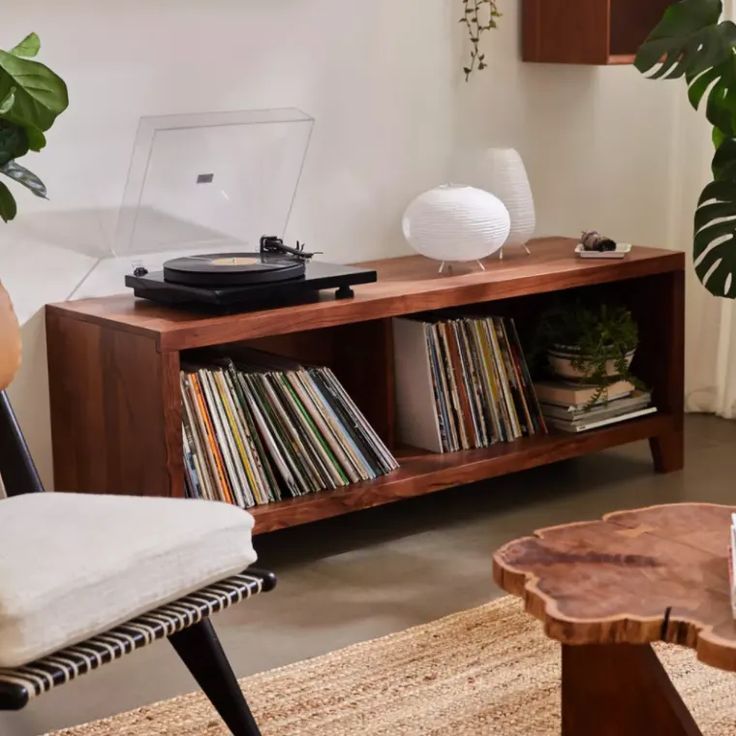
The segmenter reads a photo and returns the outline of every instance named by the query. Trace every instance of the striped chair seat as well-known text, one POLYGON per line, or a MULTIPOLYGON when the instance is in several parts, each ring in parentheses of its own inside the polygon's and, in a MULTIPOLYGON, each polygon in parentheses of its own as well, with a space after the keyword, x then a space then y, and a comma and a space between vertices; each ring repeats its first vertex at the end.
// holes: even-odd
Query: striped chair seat
POLYGON ((169 637, 194 625, 214 614, 258 593, 270 590, 275 586, 275 576, 265 572, 247 571, 217 583, 139 617, 110 631, 16 669, 0 669, 0 710, 15 710, 23 708, 32 699, 95 669, 122 657, 157 640, 169 637))

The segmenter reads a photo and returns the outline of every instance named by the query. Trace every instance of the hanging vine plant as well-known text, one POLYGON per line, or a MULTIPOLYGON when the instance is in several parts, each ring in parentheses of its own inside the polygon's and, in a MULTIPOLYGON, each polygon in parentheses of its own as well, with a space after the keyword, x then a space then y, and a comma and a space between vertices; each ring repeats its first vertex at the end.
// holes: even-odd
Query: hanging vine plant
POLYGON ((694 239, 695 269, 700 280, 713 295, 736 300, 736 25, 730 21, 721 21, 723 8, 721 0, 680 0, 668 8, 663 19, 640 48, 635 63, 638 70, 652 79, 685 79, 690 102, 697 111, 705 101, 705 115, 712 125, 715 150, 712 166, 713 181, 706 186, 699 200, 695 216, 694 239))
POLYGON ((497 19, 501 17, 495 0, 462 0, 463 14, 459 22, 465 24, 470 44, 470 53, 469 60, 463 68, 467 82, 476 70, 481 71, 487 68, 485 55, 481 50, 480 45, 482 34, 497 27, 497 19))

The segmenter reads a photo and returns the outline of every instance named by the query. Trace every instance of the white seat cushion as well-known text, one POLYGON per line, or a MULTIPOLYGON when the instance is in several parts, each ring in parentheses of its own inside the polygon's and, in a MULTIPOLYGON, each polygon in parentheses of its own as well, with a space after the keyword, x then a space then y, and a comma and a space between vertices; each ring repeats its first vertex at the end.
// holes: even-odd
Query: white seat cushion
POLYGON ((228 576, 243 571, 257 559, 252 543, 253 517, 244 510, 226 504, 193 500, 78 494, 40 493, 15 497, 0 501, 0 667, 19 666, 105 631, 132 618, 228 576))

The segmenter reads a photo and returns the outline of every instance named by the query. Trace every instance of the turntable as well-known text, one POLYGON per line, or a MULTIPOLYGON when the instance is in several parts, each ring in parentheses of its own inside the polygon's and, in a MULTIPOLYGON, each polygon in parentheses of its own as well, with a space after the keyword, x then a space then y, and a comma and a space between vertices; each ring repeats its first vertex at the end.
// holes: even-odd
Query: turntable
POLYGON ((162 271, 150 274, 142 267, 137 268, 132 276, 126 276, 126 285, 132 288, 136 296, 171 305, 207 305, 214 307, 243 309, 285 305, 304 302, 316 298, 320 290, 335 289, 335 298, 341 299, 353 297, 352 285, 375 282, 378 278, 375 271, 312 261, 312 254, 304 252, 300 245, 291 250, 277 237, 262 237, 259 253, 228 253, 188 256, 165 261, 162 271))
POLYGON ((294 247, 287 246, 283 239, 294 206, 314 120, 298 110, 289 109, 142 118, 138 133, 116 237, 118 255, 129 257, 132 273, 124 278, 135 296, 170 305, 199 306, 232 311, 285 305, 318 299, 321 290, 333 289, 335 298, 352 298, 352 286, 377 281, 376 271, 321 262, 298 241, 294 247), (281 236, 262 236, 278 228, 281 236))

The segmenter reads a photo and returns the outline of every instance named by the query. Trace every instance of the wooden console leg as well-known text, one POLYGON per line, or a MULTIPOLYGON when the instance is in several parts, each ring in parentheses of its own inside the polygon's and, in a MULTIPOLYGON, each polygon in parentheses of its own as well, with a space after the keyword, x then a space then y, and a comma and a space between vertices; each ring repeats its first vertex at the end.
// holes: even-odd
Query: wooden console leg
POLYGON ((650 439, 650 446, 656 471, 660 473, 668 473, 680 470, 684 467, 684 436, 682 431, 674 431, 667 434, 661 435, 650 439))
POLYGON ((647 645, 620 645, 562 646, 562 736, 684 736, 703 736, 653 650, 647 645))

